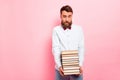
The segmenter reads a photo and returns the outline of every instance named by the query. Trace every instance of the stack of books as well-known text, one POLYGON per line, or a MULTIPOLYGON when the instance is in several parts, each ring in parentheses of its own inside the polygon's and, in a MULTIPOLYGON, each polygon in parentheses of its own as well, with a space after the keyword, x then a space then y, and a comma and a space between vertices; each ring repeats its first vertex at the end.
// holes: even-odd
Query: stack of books
POLYGON ((64 75, 69 75, 80 74, 79 66, 79 62, 78 51, 76 50, 71 50, 67 51, 62 51, 62 57, 61 55, 62 59, 62 65, 64 73, 64 75))

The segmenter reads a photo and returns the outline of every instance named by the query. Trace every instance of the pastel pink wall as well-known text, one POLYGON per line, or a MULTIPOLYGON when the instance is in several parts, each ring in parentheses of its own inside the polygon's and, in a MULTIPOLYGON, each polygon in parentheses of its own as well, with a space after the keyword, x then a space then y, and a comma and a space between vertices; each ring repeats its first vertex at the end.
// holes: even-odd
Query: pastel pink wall
POLYGON ((74 11, 73 22, 74 24, 78 24, 82 26, 84 31, 85 39, 85 50, 84 73, 84 80, 120 80, 120 75, 119 77, 120 71, 120 4, 119 6, 120 1, 118 0, 64 0, 0 0, 0 80, 53 80, 54 78, 54 63, 53 56, 51 52, 51 35, 53 27, 59 24, 60 22, 59 14, 59 10, 64 4, 68 4, 71 5, 74 11))

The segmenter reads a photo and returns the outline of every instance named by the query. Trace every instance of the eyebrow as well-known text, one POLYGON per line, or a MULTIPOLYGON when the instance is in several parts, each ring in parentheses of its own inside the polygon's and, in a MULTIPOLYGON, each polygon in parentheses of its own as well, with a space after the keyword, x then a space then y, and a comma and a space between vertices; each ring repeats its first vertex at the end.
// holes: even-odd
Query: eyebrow
MULTIPOLYGON (((68 15, 64 15, 62 16, 66 16, 68 15)), ((73 15, 69 15, 67 16, 71 16, 73 15)))

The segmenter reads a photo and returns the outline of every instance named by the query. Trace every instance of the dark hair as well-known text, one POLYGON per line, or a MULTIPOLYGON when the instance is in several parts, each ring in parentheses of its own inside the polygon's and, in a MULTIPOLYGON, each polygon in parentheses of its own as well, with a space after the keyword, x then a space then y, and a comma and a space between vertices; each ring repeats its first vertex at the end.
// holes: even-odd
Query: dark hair
POLYGON ((72 12, 73 14, 73 12, 72 8, 68 5, 63 6, 60 10, 60 12, 62 15, 62 11, 72 12))

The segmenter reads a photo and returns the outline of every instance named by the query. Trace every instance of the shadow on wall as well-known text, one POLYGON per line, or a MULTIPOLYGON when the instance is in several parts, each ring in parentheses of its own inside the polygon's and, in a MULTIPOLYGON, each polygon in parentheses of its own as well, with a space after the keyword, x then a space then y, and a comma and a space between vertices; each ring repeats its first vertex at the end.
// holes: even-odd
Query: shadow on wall
POLYGON ((45 46, 46 50, 45 51, 46 55, 45 60, 47 64, 47 71, 49 71, 45 74, 51 74, 52 72, 52 75, 50 77, 53 79, 55 75, 54 71, 55 71, 54 65, 55 67, 54 57, 52 53, 52 34, 53 28, 59 25, 60 25, 60 19, 55 19, 52 24, 51 26, 53 27, 49 28, 51 30, 51 34, 47 34, 49 35, 45 42, 45 46))
POLYGON ((50 58, 54 56, 50 54, 52 54, 52 34, 53 28, 59 25, 60 25, 60 19, 56 18, 53 22, 54 23, 50 26, 53 26, 49 29, 51 29, 51 33, 47 40, 45 46, 46 44, 47 51, 46 49, 47 53, 49 53, 50 58))
POLYGON ((54 21, 52 27, 53 25, 52 30, 53 28, 53 27, 57 26, 61 24, 61 22, 60 18, 56 18, 54 21))

